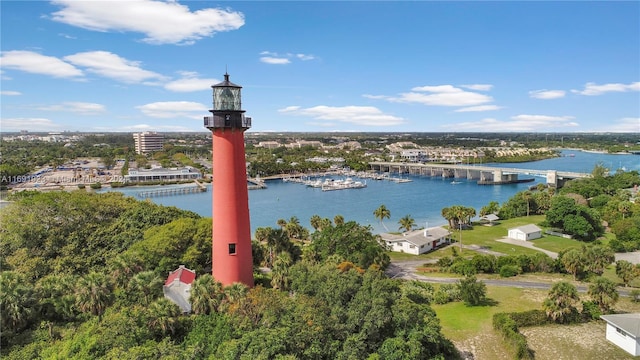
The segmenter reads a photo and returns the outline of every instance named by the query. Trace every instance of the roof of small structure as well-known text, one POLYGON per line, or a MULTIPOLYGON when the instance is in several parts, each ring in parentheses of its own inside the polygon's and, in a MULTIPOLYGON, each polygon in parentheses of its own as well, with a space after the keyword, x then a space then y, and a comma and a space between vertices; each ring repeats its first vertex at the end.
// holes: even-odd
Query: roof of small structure
POLYGON ((631 335, 635 337, 640 337, 640 313, 632 313, 630 314, 621 314, 601 315, 600 318, 601 318, 610 324, 618 328, 623 330, 631 335))
POLYGON ((196 273, 193 271, 187 268, 183 265, 180 265, 178 269, 174 271, 169 273, 168 277, 166 280, 164 285, 167 286, 171 284, 176 280, 177 280, 185 284, 191 284, 195 279, 196 273))
POLYGON ((537 226, 533 224, 529 224, 518 227, 509 229, 509 231, 514 230, 519 230, 527 234, 541 231, 541 229, 537 226))
POLYGON ((488 221, 495 221, 500 219, 497 215, 493 214, 488 214, 486 215, 480 218, 488 221))

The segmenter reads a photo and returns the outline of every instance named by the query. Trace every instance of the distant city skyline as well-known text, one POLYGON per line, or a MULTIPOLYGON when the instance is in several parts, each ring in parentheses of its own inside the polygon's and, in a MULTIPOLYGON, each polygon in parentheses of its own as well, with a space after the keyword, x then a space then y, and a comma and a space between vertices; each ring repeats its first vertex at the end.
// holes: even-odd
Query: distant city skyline
POLYGON ((2 25, 0 67, 0 132, 30 131, 133 132, 206 132, 202 120, 212 106, 211 86, 221 81, 226 70, 231 81, 242 86, 243 108, 253 119, 252 132, 640 132, 640 2, 305 2, 106 1, 0 1, 2 25))

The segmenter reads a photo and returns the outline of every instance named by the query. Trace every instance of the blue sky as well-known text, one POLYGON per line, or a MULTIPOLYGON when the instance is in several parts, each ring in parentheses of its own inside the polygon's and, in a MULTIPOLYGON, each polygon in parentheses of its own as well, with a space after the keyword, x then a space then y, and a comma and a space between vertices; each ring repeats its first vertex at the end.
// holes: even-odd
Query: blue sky
POLYGON ((313 2, 299 1, 279 2, 149 1, 1 1, 1 131, 206 131, 202 120, 212 105, 211 85, 220 81, 227 68, 232 81, 243 86, 243 107, 253 119, 252 132, 274 131, 467 132, 640 132, 640 2, 313 2))

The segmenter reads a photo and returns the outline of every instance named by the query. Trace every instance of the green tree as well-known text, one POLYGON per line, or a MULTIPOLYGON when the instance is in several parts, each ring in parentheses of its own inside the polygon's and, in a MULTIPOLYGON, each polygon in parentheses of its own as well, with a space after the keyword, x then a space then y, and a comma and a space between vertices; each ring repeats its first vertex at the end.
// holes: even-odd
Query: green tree
POLYGON ((616 274, 623 282, 626 288, 632 280, 638 276, 638 272, 631 262, 624 260, 616 260, 616 266, 615 270, 616 274))
POLYGON ((135 301, 144 305, 148 305, 156 298, 162 295, 162 290, 163 280, 152 271, 144 271, 133 276, 129 282, 127 289, 127 295, 135 301))
POLYGON ((288 290, 290 283, 290 277, 289 270, 292 264, 291 256, 288 253, 284 252, 279 254, 274 262, 272 269, 272 278, 271 283, 273 288, 283 290, 288 290))
POLYGON ((562 323, 569 320, 571 314, 577 312, 575 305, 580 300, 575 286, 565 281, 561 281, 554 284, 550 290, 547 297, 543 303, 543 307, 548 317, 557 322, 562 323))
POLYGON ((403 229, 407 232, 411 231, 415 225, 415 220, 409 215, 405 215, 405 216, 401 218, 398 222, 400 226, 399 225, 399 230, 403 229))
POLYGON ((379 220, 382 226, 388 231, 388 229, 385 225, 383 221, 385 218, 389 219, 391 215, 391 213, 389 209, 384 205, 380 205, 373 213, 374 217, 378 220, 379 220))
POLYGON ((222 284, 216 281, 215 280, 212 275, 207 273, 197 277, 192 284, 189 300, 191 304, 192 310, 195 314, 210 314, 215 312, 219 309, 224 297, 223 288, 222 284))
POLYGON ((460 295, 462 299, 467 306, 475 306, 480 305, 485 302, 486 298, 486 286, 483 281, 478 281, 475 276, 467 276, 464 278, 459 280, 458 285, 460 289, 460 295))
POLYGON ((561 262, 567 272, 573 275, 575 281, 578 276, 584 272, 585 266, 585 259, 582 252, 580 250, 573 248, 564 253, 560 258, 560 262, 561 262))
POLYGON ((150 304, 148 311, 148 326, 161 338, 166 336, 175 334, 178 327, 179 321, 178 317, 181 315, 181 310, 176 304, 165 298, 160 298, 150 304))
POLYGON ((18 331, 28 325, 30 321, 35 318, 35 309, 36 302, 34 290, 28 283, 26 278, 21 274, 10 271, 5 271, 0 273, 0 318, 2 325, 13 331, 18 331))
POLYGON ((499 203, 495 201, 490 201, 489 204, 481 208, 479 215, 481 216, 485 216, 489 214, 494 214, 498 213, 499 209, 499 203))
POLYGON ((343 225, 345 222, 345 220, 343 216, 341 215, 335 215, 334 218, 334 223, 336 226, 343 225))
POLYGON ((75 289, 76 297, 76 304, 79 310, 92 315, 97 316, 101 319, 107 307, 110 303, 112 299, 111 286, 106 275, 95 272, 91 272, 85 276, 81 277, 78 282, 75 289))
POLYGON ((343 224, 328 228, 313 233, 309 251, 314 254, 315 260, 321 261, 326 260, 333 255, 337 255, 344 260, 349 261, 361 268, 365 269, 374 264, 382 268, 386 268, 390 261, 380 236, 372 234, 370 226, 362 226, 353 221, 350 221, 343 224))
POLYGON ((588 290, 588 294, 592 299, 598 306, 603 313, 609 313, 612 306, 616 303, 619 298, 619 295, 616 289, 616 286, 614 282, 606 278, 602 277, 597 277, 594 282, 590 284, 588 290))

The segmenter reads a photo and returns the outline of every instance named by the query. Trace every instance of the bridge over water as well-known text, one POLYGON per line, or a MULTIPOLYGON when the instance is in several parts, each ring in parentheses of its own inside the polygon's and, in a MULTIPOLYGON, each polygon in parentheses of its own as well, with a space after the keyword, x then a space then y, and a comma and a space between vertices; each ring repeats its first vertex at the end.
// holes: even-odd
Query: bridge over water
POLYGON ((566 181, 579 178, 588 178, 592 175, 588 173, 569 172, 554 170, 540 170, 483 166, 458 164, 407 163, 391 162, 370 162, 369 164, 372 170, 383 172, 412 174, 417 175, 432 176, 430 177, 440 176, 446 178, 464 178, 470 180, 478 180, 478 184, 503 184, 521 182, 517 175, 527 175, 545 178, 548 185, 558 187, 562 187, 566 181))

